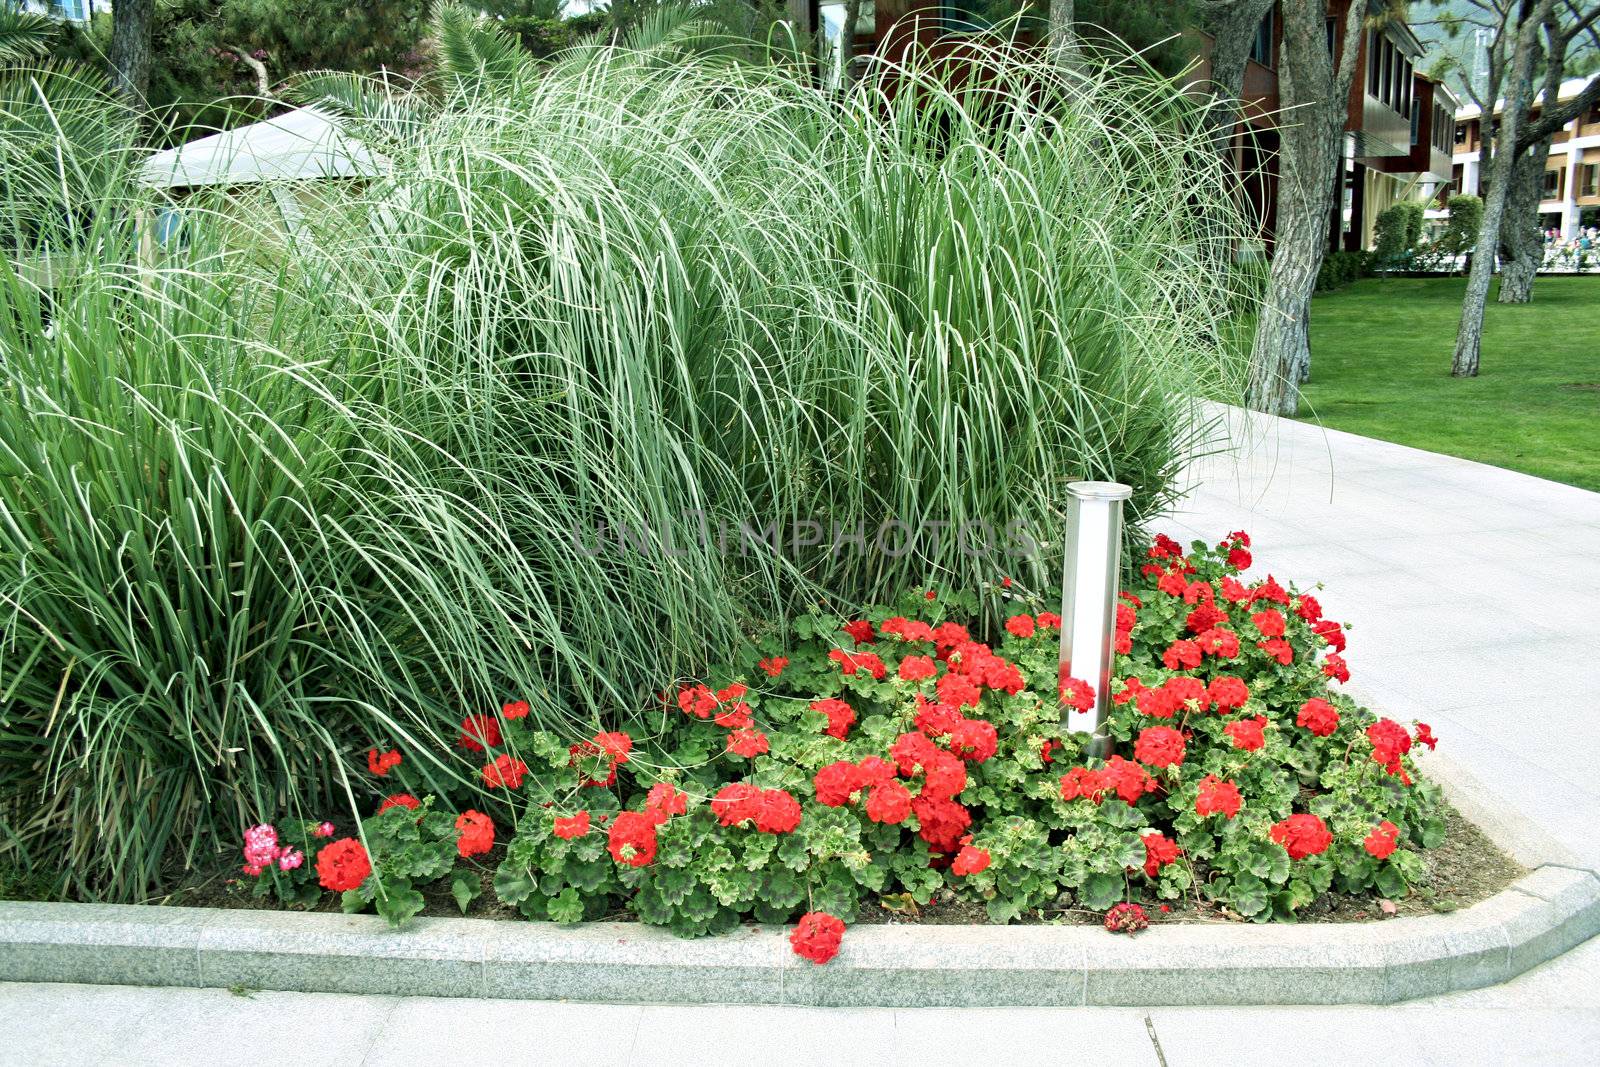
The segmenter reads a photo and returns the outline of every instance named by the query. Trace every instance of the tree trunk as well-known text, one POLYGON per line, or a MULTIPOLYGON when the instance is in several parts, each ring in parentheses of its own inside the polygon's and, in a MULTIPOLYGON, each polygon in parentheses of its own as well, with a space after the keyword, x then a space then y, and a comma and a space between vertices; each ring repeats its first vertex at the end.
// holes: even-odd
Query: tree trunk
POLYGON ((1251 355, 1245 402, 1253 409, 1289 417, 1297 414, 1299 383, 1309 377, 1310 357, 1308 330, 1310 304, 1317 274, 1328 243, 1327 230, 1334 176, 1347 116, 1347 99, 1366 8, 1365 0, 1355 0, 1347 11, 1339 69, 1334 70, 1325 43, 1323 0, 1282 0, 1284 27, 1280 63, 1281 122, 1276 236, 1269 280, 1251 355))
POLYGON ((1242 116, 1243 83, 1257 28, 1275 0, 1238 0, 1232 3, 1207 8, 1204 28, 1213 38, 1211 62, 1210 90, 1213 106, 1206 116, 1216 150, 1221 154, 1231 152, 1234 133, 1242 116))
POLYGON ((1076 66, 1081 58, 1075 23, 1075 0, 1050 0, 1048 11, 1048 36, 1050 53, 1059 62, 1067 66, 1076 66))
POLYGON ((839 89, 844 90, 850 86, 850 64, 853 58, 855 27, 859 20, 862 0, 846 0, 843 22, 838 43, 837 62, 839 89))
POLYGON ((1540 231, 1538 210, 1542 192, 1542 181, 1551 142, 1545 139, 1518 157, 1514 166, 1501 235, 1502 276, 1498 299, 1500 303, 1526 303, 1531 301, 1531 290, 1543 257, 1543 239, 1540 231))
POLYGON ((140 113, 146 111, 152 57, 151 40, 154 18, 154 0, 118 0, 113 9, 113 29, 108 59, 113 87, 140 113))
POLYGON ((1475 250, 1463 305, 1452 363, 1452 376, 1471 377, 1478 375, 1483 321, 1513 169, 1517 161, 1515 144, 1530 99, 1531 73, 1537 31, 1553 9, 1554 0, 1539 0, 1528 17, 1519 21, 1510 73, 1506 81, 1506 98, 1482 224, 1475 250))

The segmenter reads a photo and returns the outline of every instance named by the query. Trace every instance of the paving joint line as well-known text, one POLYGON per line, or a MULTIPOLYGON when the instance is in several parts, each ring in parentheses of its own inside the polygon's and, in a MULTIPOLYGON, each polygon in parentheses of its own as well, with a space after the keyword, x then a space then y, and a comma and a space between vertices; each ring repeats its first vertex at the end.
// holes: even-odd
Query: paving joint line
POLYGON ((1151 1015, 1147 1012, 1144 1017, 1144 1024, 1153 1047, 1159 1067, 1167 1067, 1167 1062, 1151 1015))

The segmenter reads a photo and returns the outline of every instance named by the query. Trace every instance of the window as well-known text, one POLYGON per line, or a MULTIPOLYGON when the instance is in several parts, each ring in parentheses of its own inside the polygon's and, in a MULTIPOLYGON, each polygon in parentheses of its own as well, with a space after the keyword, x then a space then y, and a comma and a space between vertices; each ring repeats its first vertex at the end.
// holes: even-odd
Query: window
POLYGON ((1600 163, 1587 164, 1582 168, 1581 195, 1585 197, 1591 197, 1600 196, 1600 163))
POLYGON ((1270 9, 1257 27, 1249 58, 1260 65, 1272 67, 1273 51, 1274 19, 1273 13, 1270 9))
POLYGON ((1468 136, 1468 127, 1466 123, 1455 125, 1454 132, 1454 141, 1456 145, 1463 145, 1467 142, 1468 136))
POLYGON ((944 0, 942 11, 944 30, 949 33, 977 33, 987 30, 1016 15, 1020 4, 1019 0, 944 0))
POLYGON ((1368 46, 1368 67, 1367 92, 1369 96, 1378 97, 1380 88, 1380 58, 1381 48, 1378 41, 1373 39, 1369 35, 1368 46))
POLYGON ((1419 143, 1420 123, 1420 108, 1412 112, 1410 116, 1410 144, 1414 147, 1419 143))
POLYGON ((1561 173, 1559 169, 1552 168, 1545 171, 1543 179, 1542 199, 1548 200, 1559 199, 1560 195, 1561 173))

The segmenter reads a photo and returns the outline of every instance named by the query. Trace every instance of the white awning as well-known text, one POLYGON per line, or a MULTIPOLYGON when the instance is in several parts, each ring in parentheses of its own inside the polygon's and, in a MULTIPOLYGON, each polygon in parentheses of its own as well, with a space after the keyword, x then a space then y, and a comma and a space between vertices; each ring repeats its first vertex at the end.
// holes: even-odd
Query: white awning
POLYGON ((313 108, 298 108, 277 117, 199 139, 152 155, 142 166, 142 181, 156 188, 180 188, 221 185, 232 186, 279 180, 370 177, 383 173, 387 163, 347 134, 333 116, 313 108))

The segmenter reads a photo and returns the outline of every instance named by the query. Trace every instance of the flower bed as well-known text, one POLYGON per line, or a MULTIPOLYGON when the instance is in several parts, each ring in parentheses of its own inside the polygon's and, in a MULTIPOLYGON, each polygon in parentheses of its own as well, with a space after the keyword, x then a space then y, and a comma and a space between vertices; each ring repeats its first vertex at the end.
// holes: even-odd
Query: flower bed
MULTIPOLYGON (((305 905, 336 891, 349 911, 371 906, 398 923, 422 909, 422 884, 447 882, 464 912, 484 885, 471 864, 508 833, 491 891, 526 917, 572 923, 625 910, 688 937, 727 930, 746 918, 775 923, 799 919, 791 940, 797 954, 825 963, 866 901, 898 898, 922 906, 941 893, 981 906, 990 922, 1013 922, 1069 898, 1077 907, 1105 913, 1108 929, 1139 929, 1151 904, 1199 898, 1256 921, 1291 920, 1324 894, 1404 896, 1425 871, 1418 849, 1439 844, 1446 824, 1437 788, 1417 777, 1410 750, 1436 742, 1425 723, 1409 728, 1361 708, 1336 688, 1348 678, 1343 625, 1324 616, 1315 596, 1240 576, 1252 564, 1247 536, 1237 532, 1215 547, 1156 538, 1136 584, 1118 606, 1110 758, 1086 759, 1082 738, 1062 731, 1062 705, 1093 706, 1088 683, 1058 675, 1059 617, 1019 609, 986 644, 963 623, 977 611, 973 596, 927 589, 848 618, 819 613, 797 618, 787 635, 755 642, 744 659, 662 694, 652 712, 574 744, 532 727, 524 702, 463 719, 458 747, 482 761, 481 781, 501 820, 406 793, 406 756, 385 746, 367 753, 367 772, 389 791, 357 837, 335 837, 324 823, 248 831, 245 870, 258 893, 305 905)), ((1032 601, 1006 579, 995 592, 1026 608, 1032 601)))

